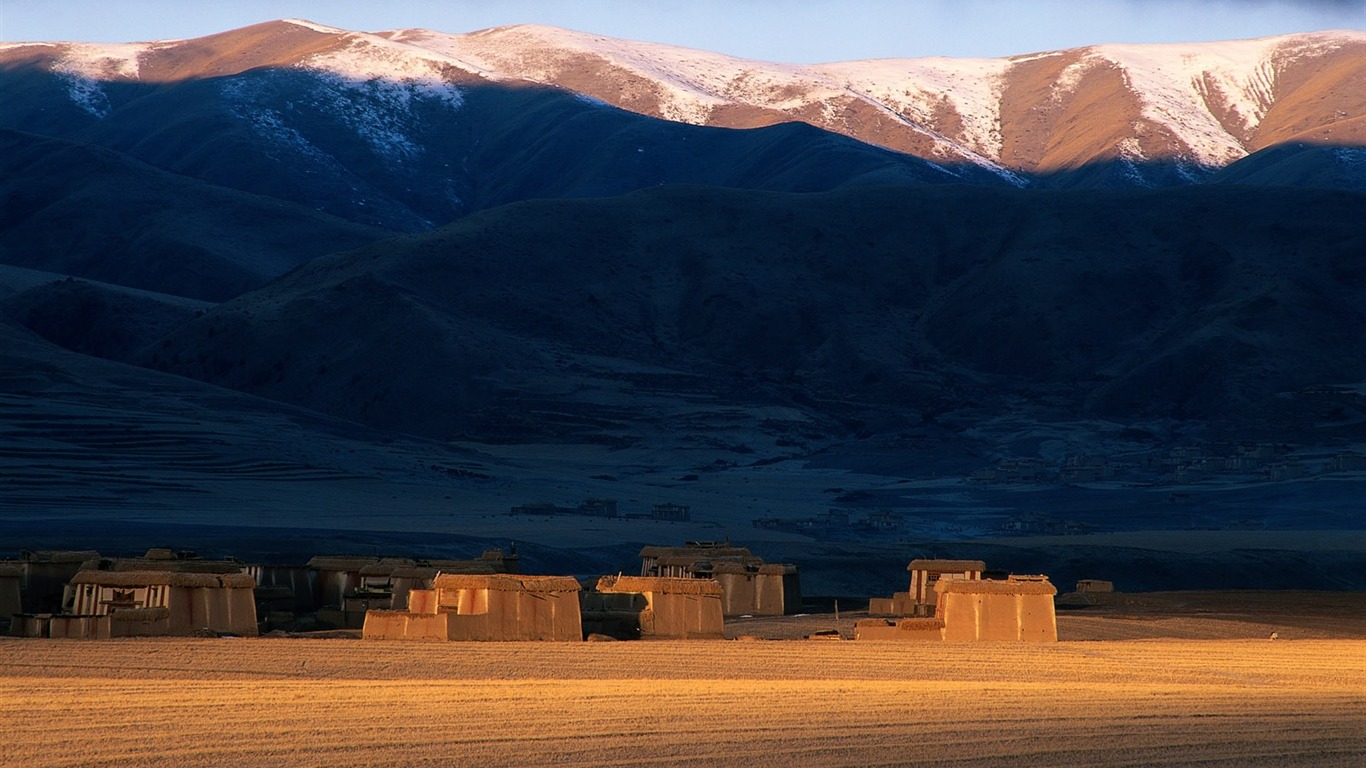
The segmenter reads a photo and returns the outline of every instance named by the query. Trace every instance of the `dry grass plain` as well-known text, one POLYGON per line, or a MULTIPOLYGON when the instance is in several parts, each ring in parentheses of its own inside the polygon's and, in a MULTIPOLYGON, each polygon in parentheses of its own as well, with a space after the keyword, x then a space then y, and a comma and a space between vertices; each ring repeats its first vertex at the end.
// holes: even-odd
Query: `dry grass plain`
POLYGON ((963 645, 799 641, 665 642, 557 644, 414 644, 332 639, 259 638, 85 641, 0 640, 0 766, 362 766, 705 765, 728 766, 1020 765, 1361 765, 1366 763, 1366 640, 1139 640, 963 645))

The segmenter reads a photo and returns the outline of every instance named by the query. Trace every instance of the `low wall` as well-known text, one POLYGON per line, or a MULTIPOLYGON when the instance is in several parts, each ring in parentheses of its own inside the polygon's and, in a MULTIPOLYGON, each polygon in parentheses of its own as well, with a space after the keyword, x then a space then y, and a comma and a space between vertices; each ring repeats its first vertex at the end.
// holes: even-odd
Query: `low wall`
POLYGON ((110 616, 90 616, 56 615, 51 618, 49 636, 53 638, 84 639, 109 639, 112 635, 112 624, 110 616))
POLYGON ((111 637, 149 637, 170 635, 172 630, 171 611, 166 608, 145 608, 143 609, 121 610, 108 614, 111 637))
POLYGON ((51 614, 26 614, 18 613, 11 616, 10 635, 15 637, 36 638, 50 637, 51 614))
POLYGON ((941 620, 932 618, 910 618, 893 621, 883 619, 871 618, 858 621, 855 627, 855 639, 860 640, 937 642, 943 640, 945 623, 941 620))
POLYGON ((870 616, 883 617, 926 617, 933 616, 935 608, 934 604, 926 604, 916 603, 910 592, 895 592, 891 598, 870 598, 868 612, 870 616))
POLYGON ((397 640, 444 641, 448 639, 448 614, 440 613, 415 613, 402 611, 380 610, 371 610, 366 613, 363 626, 363 640, 397 640))

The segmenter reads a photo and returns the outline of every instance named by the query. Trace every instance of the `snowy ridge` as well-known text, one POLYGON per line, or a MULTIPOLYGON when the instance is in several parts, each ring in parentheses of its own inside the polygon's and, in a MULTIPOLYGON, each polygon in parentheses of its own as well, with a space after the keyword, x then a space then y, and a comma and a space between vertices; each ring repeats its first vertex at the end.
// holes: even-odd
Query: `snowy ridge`
POLYGON ((1143 118, 1167 129, 1189 147, 1192 162, 1216 168, 1248 154, 1241 138, 1230 131, 1235 127, 1241 134, 1255 129, 1273 102, 1276 72, 1272 64, 1273 56, 1287 42, 1283 37, 1254 40, 1196 45, 1176 44, 1148 45, 1110 45, 1093 47, 1076 67, 1088 67, 1100 61, 1114 64, 1125 74, 1130 90, 1140 96, 1143 118), (1221 107, 1230 111, 1241 124, 1227 127, 1212 110, 1221 107))
POLYGON ((938 108, 948 106, 962 118, 963 129, 960 139, 971 151, 999 162, 1003 142, 1000 121, 1000 104, 1004 87, 1004 75, 1014 63, 1006 59, 964 59, 926 58, 865 61, 826 65, 816 68, 830 79, 844 83, 845 87, 889 107, 895 112, 920 125, 934 125, 938 108))
MULTIPOLYGON (((851 99, 867 103, 932 141, 934 156, 969 161, 1003 174, 1001 104, 1013 69, 1020 64, 1065 54, 1059 51, 996 59, 899 59, 804 65, 762 62, 655 43, 633 42, 550 27, 527 25, 454 35, 412 29, 394 33, 414 46, 475 65, 493 79, 521 79, 557 86, 591 68, 601 78, 601 63, 654 85, 655 116, 696 124, 707 124, 718 106, 747 105, 816 121, 827 129, 850 133, 838 103, 851 99)), ((1245 142, 1273 104, 1279 67, 1306 56, 1320 55, 1347 43, 1366 42, 1366 32, 1327 32, 1218 43, 1107 45, 1081 49, 1081 58, 1060 72, 1052 98, 1059 100, 1072 96, 1086 72, 1099 65, 1117 68, 1141 105, 1143 120, 1178 141, 1177 158, 1193 168, 1221 166, 1248 154, 1245 142)), ((1135 161, 1143 154, 1136 141, 1112 148, 1121 157, 1135 161)), ((640 110, 640 93, 616 105, 640 110)))
POLYGON ((520 79, 549 84, 555 83, 577 56, 589 55, 657 85, 663 118, 704 125, 714 107, 739 101, 733 97, 737 84, 755 78, 748 89, 761 91, 767 87, 778 88, 800 77, 799 67, 745 60, 699 50, 649 43, 628 41, 537 25, 523 25, 453 36, 424 30, 403 30, 403 39, 423 49, 472 63, 496 79, 520 79))
POLYGON ((463 68, 458 61, 415 50, 411 46, 377 36, 358 33, 345 33, 346 46, 313 56, 300 63, 299 67, 327 73, 340 81, 386 93, 386 100, 406 109, 412 96, 422 96, 437 99, 456 109, 463 101, 460 91, 442 72, 447 67, 463 68))
MULTIPOLYGON (((1105 150, 1082 146, 1067 162, 1116 157, 1137 167, 1144 160, 1175 160, 1178 171, 1198 174, 1246 156, 1259 126, 1276 103, 1278 86, 1287 68, 1346 46, 1366 46, 1366 31, 1327 32, 1218 43, 1105 45, 996 59, 894 59, 805 65, 764 62, 669 45, 624 40, 546 26, 523 25, 455 35, 413 28, 373 33, 351 32, 300 19, 282 22, 333 37, 330 47, 293 64, 319 76, 319 100, 334 100, 334 111, 383 156, 398 161, 422 150, 407 137, 418 101, 435 101, 453 110, 464 104, 459 83, 475 78, 544 84, 569 90, 588 100, 688 124, 756 125, 795 120, 944 163, 970 163, 1013 181, 1021 180, 1002 160, 1006 144, 1012 145, 1012 163, 1024 169, 1066 140, 1072 125, 1020 124, 1019 115, 1003 116, 1003 105, 1019 80, 1050 76, 1048 67, 1020 65, 1058 57, 1048 98, 1057 106, 1076 98, 1087 73, 1102 67, 1119 73, 1123 90, 1084 98, 1124 99, 1138 108, 1139 119, 1110 127, 1117 135, 1105 150)), ((99 118, 113 110, 102 83, 139 78, 139 58, 152 47, 174 47, 177 42, 112 45, 62 44, 54 72, 63 79, 73 102, 99 118)), ((6 44, 0 51, 31 44, 6 44)), ((1116 88, 1111 79, 1099 87, 1116 88)))
POLYGON ((297 18, 286 18, 281 21, 325 34, 346 34, 347 30, 320 24, 303 19, 297 18))
POLYGON ((381 36, 359 33, 341 33, 343 45, 299 62, 298 67, 317 73, 320 80, 315 92, 319 103, 351 127, 379 155, 392 162, 404 162, 422 153, 422 146, 411 138, 411 128, 419 119, 414 109, 419 100, 433 100, 453 111, 463 105, 463 92, 446 76, 449 68, 472 72, 463 62, 437 55, 381 36))
POLYGON ((97 118, 107 117, 112 111, 112 106, 101 83, 120 80, 136 80, 139 76, 139 57, 150 48, 152 44, 89 44, 74 43, 65 45, 63 54, 52 70, 65 82, 72 101, 84 110, 97 118))
POLYGON ((1013 179, 998 163, 1001 142, 998 107, 1001 86, 1000 75, 1010 64, 1005 60, 955 60, 947 59, 885 60, 823 65, 795 65, 757 61, 662 44, 627 41, 551 27, 526 25, 452 36, 423 30, 405 30, 398 34, 414 45, 477 65, 493 77, 557 84, 569 70, 588 56, 657 86, 658 117, 705 126, 717 107, 739 104, 791 113, 820 104, 827 128, 841 121, 831 105, 843 97, 865 102, 934 141, 937 156, 969 161, 1013 179), (943 136, 933 128, 935 111, 945 99, 963 118, 967 142, 943 136))

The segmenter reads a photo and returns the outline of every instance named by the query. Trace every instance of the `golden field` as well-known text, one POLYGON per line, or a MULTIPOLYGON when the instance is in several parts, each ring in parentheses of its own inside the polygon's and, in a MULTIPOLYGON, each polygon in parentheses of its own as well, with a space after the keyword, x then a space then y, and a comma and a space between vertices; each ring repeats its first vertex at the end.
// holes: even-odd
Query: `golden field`
POLYGON ((674 765, 761 766, 828 765, 1366 765, 1366 639, 1278 639, 1065 641, 1055 644, 915 644, 790 640, 599 643, 381 643, 339 639, 256 639, 0 640, 0 766, 407 766, 674 765))

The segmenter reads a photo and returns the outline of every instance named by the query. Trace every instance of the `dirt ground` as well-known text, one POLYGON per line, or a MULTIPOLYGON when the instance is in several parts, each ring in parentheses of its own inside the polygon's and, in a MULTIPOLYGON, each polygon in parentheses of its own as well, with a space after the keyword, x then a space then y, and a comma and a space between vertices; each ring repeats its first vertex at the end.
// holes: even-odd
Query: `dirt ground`
MULTIPOLYGON (((0 639, 0 766, 675 765, 759 766, 976 765, 1361 765, 1366 759, 1366 630, 1361 595, 1308 597, 1265 593, 1153 593, 1110 606, 1061 610, 1059 644, 962 644, 776 640, 606 643, 384 643, 337 639, 146 639, 104 642, 0 639), (1304 607, 1297 620, 1250 621, 1247 611, 1276 602, 1304 607)), ((834 621, 823 615, 788 618, 791 634, 834 621)), ((732 622, 732 633, 754 636, 766 620, 732 622)))
MULTIPOLYGON (((1062 594, 1056 599, 1059 640, 1069 641, 1185 639, 1253 640, 1270 638, 1273 632, 1282 640, 1331 639, 1366 639, 1366 593, 1262 590, 1230 590, 1092 594, 1062 594)), ((779 617, 741 617, 726 620, 726 634, 728 638, 798 639, 833 630, 846 639, 853 639, 855 622, 869 617, 865 610, 846 610, 839 613, 827 612, 779 617)))

